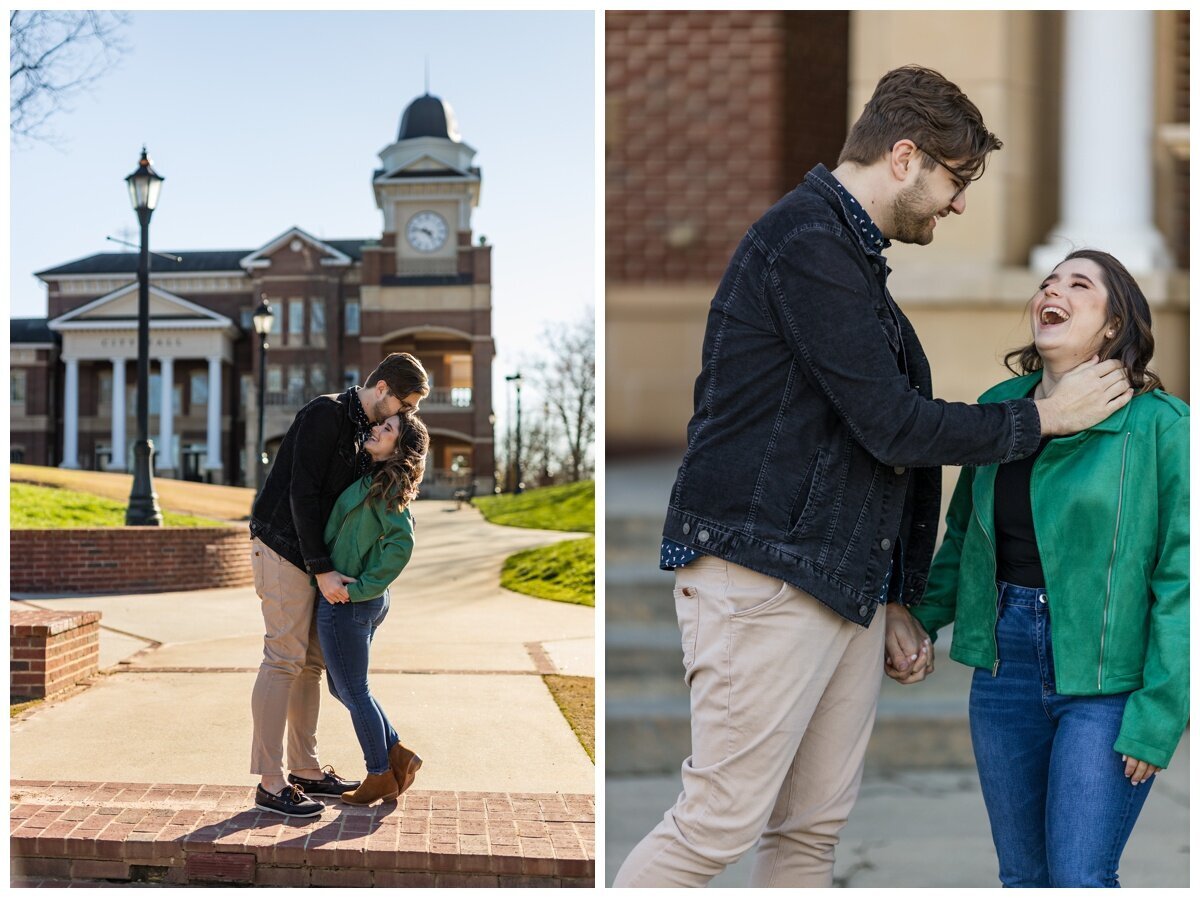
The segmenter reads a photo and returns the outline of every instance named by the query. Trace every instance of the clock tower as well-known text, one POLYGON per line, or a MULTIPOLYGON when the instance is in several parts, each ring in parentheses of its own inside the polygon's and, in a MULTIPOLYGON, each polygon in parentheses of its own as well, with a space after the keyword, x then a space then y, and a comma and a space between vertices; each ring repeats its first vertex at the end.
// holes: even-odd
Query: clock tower
POLYGON ((426 94, 413 100, 402 114, 397 140, 378 153, 382 164, 371 177, 375 200, 383 216, 383 231, 378 243, 363 247, 361 295, 362 328, 360 369, 366 373, 389 352, 404 351, 414 354, 430 374, 432 393, 421 405, 421 416, 431 431, 431 449, 422 494, 439 497, 473 486, 480 495, 494 488, 491 370, 494 348, 491 332, 491 248, 481 239, 473 246, 471 216, 480 199, 481 171, 473 163, 476 150, 462 141, 452 108, 440 98, 426 94))

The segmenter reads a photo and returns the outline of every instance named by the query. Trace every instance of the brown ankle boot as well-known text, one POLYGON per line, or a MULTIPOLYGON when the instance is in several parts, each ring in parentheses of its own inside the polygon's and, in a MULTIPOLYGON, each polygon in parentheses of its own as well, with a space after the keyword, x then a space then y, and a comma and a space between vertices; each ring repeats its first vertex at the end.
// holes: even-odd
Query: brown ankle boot
POLYGON ((395 800, 399 794, 399 789, 395 778, 390 770, 381 774, 368 774, 356 790, 341 793, 341 797, 344 802, 355 805, 369 805, 378 800, 389 801, 395 800))
POLYGON ((413 784, 417 772, 423 764, 422 760, 416 753, 398 741, 389 750, 389 765, 399 787, 399 793, 404 793, 413 784))

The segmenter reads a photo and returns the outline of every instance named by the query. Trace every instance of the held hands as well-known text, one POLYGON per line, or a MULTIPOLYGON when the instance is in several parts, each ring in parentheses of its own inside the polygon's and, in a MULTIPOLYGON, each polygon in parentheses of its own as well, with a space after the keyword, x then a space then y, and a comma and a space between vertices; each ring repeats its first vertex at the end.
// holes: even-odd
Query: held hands
POLYGON ((1125 763, 1125 777, 1130 779, 1131 785, 1136 786, 1145 781, 1163 769, 1128 756, 1122 755, 1122 759, 1125 763))
POLYGON ((346 576, 336 571, 330 571, 316 575, 318 588, 323 597, 331 604, 345 603, 351 601, 345 584, 356 582, 354 578, 346 576))
POLYGON ((932 643, 922 627, 904 606, 894 603, 890 603, 885 606, 886 621, 885 648, 885 672, 891 678, 904 685, 920 682, 934 670, 934 651, 932 643))
POLYGON ((1129 384, 1127 372, 1119 360, 1111 359, 1100 362, 1098 356, 1094 356, 1062 376, 1050 397, 1035 400, 1042 422, 1042 436, 1063 436, 1079 432, 1097 424, 1128 403, 1134 393, 1129 384))

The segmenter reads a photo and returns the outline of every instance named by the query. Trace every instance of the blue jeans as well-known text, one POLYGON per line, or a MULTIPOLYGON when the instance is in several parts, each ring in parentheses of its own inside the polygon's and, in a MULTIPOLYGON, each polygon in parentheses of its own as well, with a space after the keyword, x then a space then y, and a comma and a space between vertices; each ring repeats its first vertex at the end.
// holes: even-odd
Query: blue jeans
POLYGON ((388 749, 399 740, 387 717, 372 694, 368 683, 369 649, 375 632, 389 611, 389 594, 385 591, 384 595, 367 601, 332 604, 318 595, 317 625, 320 644, 325 657, 330 693, 348 709, 364 756, 367 772, 374 775, 389 771, 388 749))
POLYGON ((1004 887, 1119 887, 1117 872, 1120 856, 1154 780, 1133 787, 1124 775, 1124 763, 1112 747, 1117 737, 1128 694, 1080 697, 1056 693, 1051 636, 1051 614, 1044 590, 998 582, 999 618, 996 631, 999 662, 995 677, 990 670, 975 670, 970 699, 970 727, 979 776, 998 856, 1000 881, 1004 887))

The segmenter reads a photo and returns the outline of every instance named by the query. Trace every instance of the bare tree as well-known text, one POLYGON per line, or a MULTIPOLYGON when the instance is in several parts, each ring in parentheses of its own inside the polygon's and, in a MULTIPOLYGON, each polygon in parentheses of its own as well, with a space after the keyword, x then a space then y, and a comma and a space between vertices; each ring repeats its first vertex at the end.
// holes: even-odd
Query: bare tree
POLYGON ((535 362, 535 372, 543 399, 565 444, 564 471, 567 480, 574 482, 586 477, 592 470, 590 455, 594 447, 595 429, 595 334, 594 317, 590 312, 574 322, 549 324, 543 328, 541 342, 548 354, 535 362))
POLYGON ((46 125, 55 114, 65 109, 72 97, 89 86, 114 65, 127 47, 120 35, 129 22, 126 13, 91 10, 11 10, 10 15, 10 135, 16 142, 54 139, 46 125))

